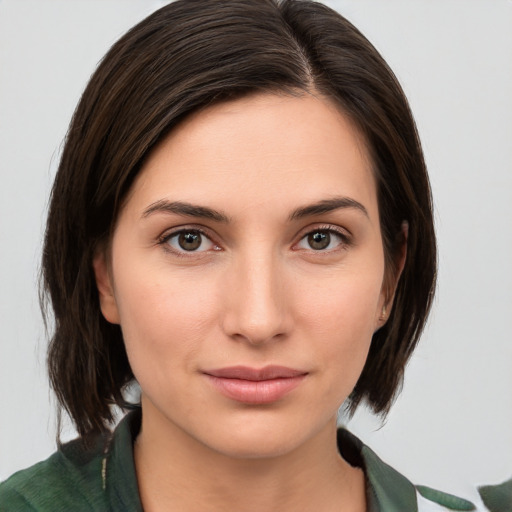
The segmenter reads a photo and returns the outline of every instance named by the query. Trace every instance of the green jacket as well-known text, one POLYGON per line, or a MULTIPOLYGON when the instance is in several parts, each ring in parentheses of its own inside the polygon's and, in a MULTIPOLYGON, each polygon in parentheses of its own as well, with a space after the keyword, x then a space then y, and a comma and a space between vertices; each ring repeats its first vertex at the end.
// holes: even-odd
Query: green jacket
POLYGON ((479 487, 478 491, 483 502, 490 512, 512 512, 512 478, 498 485, 490 485, 479 487))
MULTIPOLYGON (((95 446, 86 450, 81 442, 76 440, 66 444, 46 460, 15 474, 0 485, 0 512, 70 512, 106 512, 110 511, 129 512, 142 512, 133 459, 133 442, 140 428, 140 412, 132 412, 124 418, 111 436, 105 436, 97 439, 95 446)), ((340 452, 347 461, 364 469, 367 480, 367 499, 369 512, 439 512, 449 510, 468 511, 477 509, 468 501, 424 487, 416 487, 403 476, 379 459, 374 452, 346 430, 340 429, 338 433, 338 444, 340 452)))

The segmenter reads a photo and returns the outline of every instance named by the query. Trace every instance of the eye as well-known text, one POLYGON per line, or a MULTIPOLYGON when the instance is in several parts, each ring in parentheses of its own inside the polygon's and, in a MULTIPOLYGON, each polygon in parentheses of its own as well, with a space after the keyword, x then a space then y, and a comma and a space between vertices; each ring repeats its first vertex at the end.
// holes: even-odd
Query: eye
POLYGON ((341 246, 346 246, 348 243, 346 236, 331 229, 317 229, 306 234, 299 242, 297 246, 300 249, 319 251, 333 250, 341 246))
POLYGON ((162 239, 162 243, 166 244, 175 252, 203 252, 216 248, 216 245, 203 233, 199 230, 195 229, 185 229, 171 234, 162 239))

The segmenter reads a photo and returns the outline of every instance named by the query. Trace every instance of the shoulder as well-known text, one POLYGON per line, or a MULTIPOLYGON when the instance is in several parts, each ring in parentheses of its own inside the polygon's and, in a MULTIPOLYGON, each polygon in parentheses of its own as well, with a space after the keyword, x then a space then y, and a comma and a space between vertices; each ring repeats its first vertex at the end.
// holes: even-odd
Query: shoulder
MULTIPOLYGON (((417 491, 418 512, 431 512, 454 511, 478 511, 477 507, 474 504, 467 500, 426 486, 417 485, 415 487, 417 491)), ((484 512, 481 508, 479 512, 484 512)))
POLYGON ((356 437, 345 429, 338 429, 338 446, 341 454, 349 463, 362 467, 365 473, 367 482, 367 497, 369 505, 369 510, 383 512, 392 512, 406 510, 412 512, 438 512, 461 511, 477 511, 476 506, 468 500, 424 486, 416 486, 400 473, 380 459, 369 447, 365 445, 356 437))
POLYGON ((46 460, 13 475, 0 485, 0 512, 105 512, 111 510, 127 512, 142 512, 133 458, 133 442, 140 428, 140 409, 126 415, 121 421, 113 433, 98 437, 87 447, 79 439, 66 444, 46 460))
POLYGON ((478 491, 483 502, 490 512, 501 512, 512 511, 512 477, 510 479, 498 485, 487 485, 479 487, 478 491))
POLYGON ((60 450, 53 454, 48 459, 16 473, 0 484, 0 503, 2 512, 39 512, 67 510, 86 511, 104 510, 102 487, 102 447, 105 443, 103 438, 98 438, 92 448, 86 449, 80 441, 76 440, 62 446, 60 450))

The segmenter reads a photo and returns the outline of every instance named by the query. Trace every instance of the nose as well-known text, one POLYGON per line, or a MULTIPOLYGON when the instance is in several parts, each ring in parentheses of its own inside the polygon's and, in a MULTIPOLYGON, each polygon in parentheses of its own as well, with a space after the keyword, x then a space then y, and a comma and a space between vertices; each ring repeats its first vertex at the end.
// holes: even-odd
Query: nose
POLYGON ((227 286, 224 290, 225 305, 223 319, 223 329, 228 336, 234 339, 242 340, 252 345, 259 345, 283 339, 289 335, 292 325, 292 309, 283 269, 278 259, 270 254, 265 254, 241 256, 234 261, 226 281, 227 286))

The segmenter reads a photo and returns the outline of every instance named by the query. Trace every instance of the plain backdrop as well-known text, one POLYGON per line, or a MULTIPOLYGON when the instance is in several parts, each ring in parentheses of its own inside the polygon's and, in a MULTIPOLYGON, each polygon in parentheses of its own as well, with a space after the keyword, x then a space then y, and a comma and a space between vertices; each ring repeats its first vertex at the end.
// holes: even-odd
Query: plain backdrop
MULTIPOLYGON (((334 0, 327 2, 356 24, 382 53, 399 78, 409 98, 423 142, 433 188, 440 256, 439 283, 434 309, 429 325, 407 370, 404 389, 384 425, 362 409, 348 425, 385 460, 416 482, 473 498, 475 484, 499 483, 512 475, 512 2, 505 0, 334 0)), ((46 379, 45 360, 46 339, 38 305, 37 276, 48 194, 69 120, 87 80, 101 57, 124 31, 165 2, 145 0, 0 0, 0 363, 0 479, 49 455, 55 448, 55 413, 46 379)))

